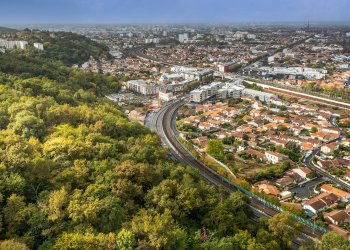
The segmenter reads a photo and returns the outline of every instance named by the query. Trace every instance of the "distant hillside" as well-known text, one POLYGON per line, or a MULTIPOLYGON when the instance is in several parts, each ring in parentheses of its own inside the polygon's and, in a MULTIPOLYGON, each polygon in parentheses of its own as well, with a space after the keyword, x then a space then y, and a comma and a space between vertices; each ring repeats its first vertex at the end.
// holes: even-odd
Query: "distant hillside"
POLYGON ((50 58, 62 61, 66 64, 70 65, 73 64, 81 64, 85 62, 92 56, 95 58, 108 57, 109 53, 109 50, 107 46, 98 43, 84 36, 73 33, 61 32, 54 33, 54 34, 47 32, 41 32, 41 37, 45 47, 44 56, 50 58))
POLYGON ((0 34, 13 33, 17 32, 17 30, 10 28, 4 27, 0 27, 0 34))
POLYGON ((26 29, 18 34, 14 35, 11 39, 18 40, 23 40, 28 41, 29 44, 33 44, 35 42, 39 42, 44 44, 44 51, 39 51, 33 48, 31 51, 31 56, 38 57, 45 59, 54 60, 58 60, 62 62, 67 65, 81 64, 87 61, 92 56, 97 59, 100 58, 109 58, 109 50, 107 46, 94 41, 84 36, 69 32, 52 32, 26 29))

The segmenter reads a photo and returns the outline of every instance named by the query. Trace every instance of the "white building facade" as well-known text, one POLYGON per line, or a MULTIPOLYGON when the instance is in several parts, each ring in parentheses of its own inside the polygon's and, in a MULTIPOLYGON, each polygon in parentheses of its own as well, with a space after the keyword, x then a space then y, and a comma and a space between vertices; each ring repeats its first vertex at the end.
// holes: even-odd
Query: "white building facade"
POLYGON ((44 50, 44 45, 41 43, 35 43, 33 44, 36 49, 40 50, 44 50))
POLYGON ((28 42, 24 41, 9 41, 2 39, 0 39, 0 47, 4 47, 6 49, 15 49, 13 48, 21 49, 25 49, 28 44, 28 42))
POLYGON ((203 101, 216 95, 221 87, 225 84, 221 82, 212 82, 211 84, 203 86, 190 92, 190 98, 191 102, 203 102, 203 101))
POLYGON ((144 95, 154 95, 158 92, 159 88, 159 86, 154 83, 150 82, 151 83, 146 82, 143 80, 131 80, 129 81, 128 81, 126 86, 128 89, 141 94, 144 95))
POLYGON ((188 34, 186 33, 182 33, 184 34, 179 34, 178 37, 179 42, 182 43, 186 43, 189 39, 188 34))

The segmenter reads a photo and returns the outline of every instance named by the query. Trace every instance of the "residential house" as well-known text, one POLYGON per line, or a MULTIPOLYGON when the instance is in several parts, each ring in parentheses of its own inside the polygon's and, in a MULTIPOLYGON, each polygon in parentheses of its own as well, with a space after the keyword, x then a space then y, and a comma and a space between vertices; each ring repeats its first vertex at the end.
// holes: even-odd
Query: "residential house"
POLYGON ((300 145, 301 150, 308 151, 313 149, 314 148, 312 144, 313 143, 306 142, 302 142, 300 145))
POLYGON ((321 131, 317 131, 319 132, 311 133, 310 136, 312 139, 318 139, 324 141, 325 139, 326 133, 321 131))
POLYGON ((254 156, 261 161, 264 161, 265 157, 266 156, 262 153, 258 151, 251 148, 246 148, 243 152, 252 156, 254 156))
POLYGON ((271 185, 266 183, 262 183, 257 186, 258 190, 263 192, 269 195, 273 195, 276 196, 280 195, 280 193, 276 186, 271 185))
POLYGON ((342 201, 346 202, 348 201, 350 197, 350 193, 347 192, 331 186, 327 184, 323 184, 320 188, 322 192, 331 193, 337 195, 342 201))
POLYGON ((317 126, 317 125, 311 123, 307 123, 307 124, 302 125, 303 128, 309 130, 311 130, 314 126, 317 130, 318 129, 317 126))
POLYGON ((280 193, 279 196, 278 196, 280 200, 286 200, 292 198, 292 192, 288 191, 284 191, 280 193))
POLYGON ((246 137, 245 136, 243 133, 239 132, 233 132, 232 136, 236 137, 235 138, 235 139, 242 140, 246 137))
POLYGON ((203 137, 199 137, 192 140, 194 143, 203 148, 205 148, 207 146, 208 138, 209 137, 204 136, 203 137))
POLYGON ((350 181, 350 172, 345 172, 343 175, 343 176, 346 181, 350 181))
POLYGON ((265 157, 267 160, 268 161, 274 164, 276 164, 282 161, 284 161, 289 158, 288 157, 282 154, 275 152, 270 151, 266 151, 265 153, 265 157))
POLYGON ((284 188, 293 184, 294 183, 294 179, 289 176, 285 176, 281 178, 276 180, 277 181, 275 181, 277 185, 283 188, 284 188))
POLYGON ((221 123, 219 121, 211 119, 210 119, 206 122, 213 128, 218 128, 219 127, 221 123))
POLYGON ((299 167, 301 168, 296 168, 292 169, 292 171, 302 177, 302 178, 307 179, 307 176, 313 172, 308 168, 306 167, 299 167))
POLYGON ((281 124, 281 123, 285 123, 287 119, 284 117, 279 116, 275 116, 272 118, 273 122, 275 122, 281 124))
POLYGON ((248 115, 246 115, 242 117, 242 120, 246 122, 253 120, 252 119, 252 117, 248 115))
POLYGON ((277 129, 278 125, 276 124, 278 123, 273 122, 263 125, 263 128, 266 130, 268 130, 272 128, 273 129, 277 129))
POLYGON ((184 124, 185 123, 192 124, 198 124, 201 120, 202 119, 198 116, 190 116, 183 119, 184 124))
POLYGON ((321 148, 321 152, 325 154, 330 154, 334 153, 335 150, 338 149, 338 145, 337 142, 333 142, 322 146, 321 148))
POLYGON ((350 139, 343 139, 341 142, 341 144, 347 147, 349 147, 350 145, 350 139))
POLYGON ((326 133, 338 135, 339 136, 341 132, 339 128, 322 128, 321 130, 326 133))
POLYGON ((303 209, 310 211, 313 214, 315 214, 328 208, 339 200, 339 197, 336 195, 332 193, 323 193, 307 201, 303 204, 303 209))
POLYGON ((285 148, 287 146, 288 142, 289 141, 286 141, 279 139, 276 137, 271 137, 270 140, 270 142, 276 146, 281 146, 279 147, 285 148))
POLYGON ((259 110, 263 109, 263 105, 261 101, 260 100, 256 100, 252 105, 253 110, 254 109, 259 110))
POLYGON ((243 151, 248 148, 248 146, 247 141, 243 140, 241 144, 239 146, 237 150, 239 152, 243 151))
POLYGON ((255 118, 259 116, 260 116, 261 112, 260 110, 253 109, 252 111, 251 109, 250 115, 255 118))
POLYGON ((350 216, 346 211, 342 210, 335 210, 329 213, 324 214, 324 219, 329 222, 336 225, 341 225, 345 223, 349 223, 350 221, 350 216))
POLYGON ((201 130, 211 130, 212 128, 212 127, 209 123, 205 122, 201 122, 198 124, 198 128, 201 130))

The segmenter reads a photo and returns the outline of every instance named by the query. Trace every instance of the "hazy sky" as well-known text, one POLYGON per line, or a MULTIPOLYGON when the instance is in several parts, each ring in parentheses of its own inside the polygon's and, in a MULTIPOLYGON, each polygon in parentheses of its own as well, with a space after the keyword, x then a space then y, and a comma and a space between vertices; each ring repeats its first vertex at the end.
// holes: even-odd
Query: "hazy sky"
POLYGON ((10 24, 75 23, 141 23, 145 22, 150 23, 224 23, 247 22, 278 22, 285 21, 289 22, 310 20, 310 22, 350 22, 350 0, 0 0, 0 24, 10 24))

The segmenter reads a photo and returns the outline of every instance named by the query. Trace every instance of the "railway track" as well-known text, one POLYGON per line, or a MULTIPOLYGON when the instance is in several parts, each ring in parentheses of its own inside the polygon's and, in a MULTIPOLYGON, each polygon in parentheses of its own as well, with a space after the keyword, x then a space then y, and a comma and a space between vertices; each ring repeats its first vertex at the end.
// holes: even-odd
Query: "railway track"
POLYGON ((294 91, 284 90, 280 88, 273 87, 268 86, 270 87, 265 87, 265 89, 271 92, 273 92, 298 98, 310 101, 328 105, 344 109, 350 110, 350 103, 344 103, 333 100, 328 99, 319 97, 312 96, 307 94, 298 93, 294 91))
MULTIPOLYGON (((159 112, 156 121, 156 129, 163 143, 168 146, 171 153, 177 160, 198 170, 201 175, 209 182, 230 192, 235 192, 239 190, 236 187, 200 161, 187 150, 177 138, 174 132, 174 118, 178 109, 186 103, 183 101, 178 101, 167 106, 159 112)), ((271 217, 279 212, 274 209, 255 199, 250 198, 250 207, 252 208, 253 212, 256 217, 271 217)), ((304 226, 303 232, 302 236, 292 242, 297 245, 301 245, 305 241, 310 238, 320 238, 323 234, 310 227, 304 226)))

